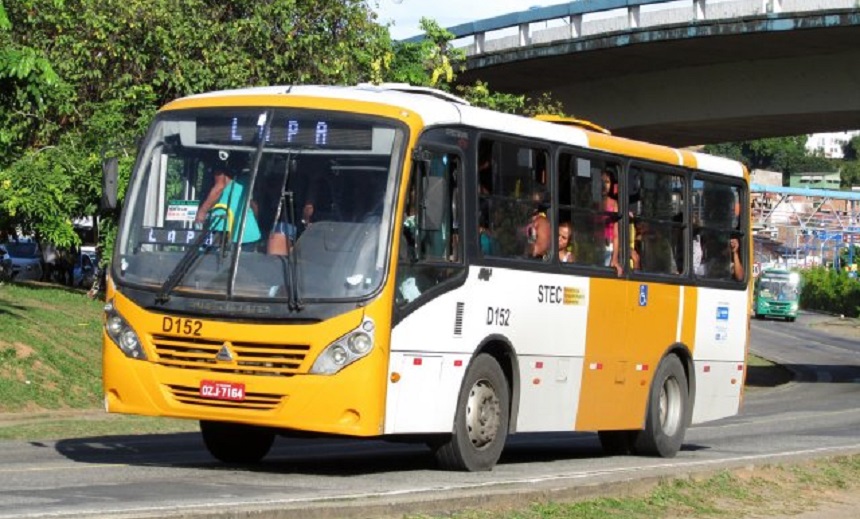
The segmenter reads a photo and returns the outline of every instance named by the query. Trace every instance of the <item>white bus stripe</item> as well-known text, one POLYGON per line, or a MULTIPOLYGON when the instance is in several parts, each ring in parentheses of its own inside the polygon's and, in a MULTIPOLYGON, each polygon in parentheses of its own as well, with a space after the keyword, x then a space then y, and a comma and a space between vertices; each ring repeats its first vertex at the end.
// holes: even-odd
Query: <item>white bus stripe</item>
POLYGON ((677 319, 676 330, 676 342, 680 342, 681 338, 681 334, 683 318, 684 314, 684 306, 685 286, 679 286, 679 303, 677 319))

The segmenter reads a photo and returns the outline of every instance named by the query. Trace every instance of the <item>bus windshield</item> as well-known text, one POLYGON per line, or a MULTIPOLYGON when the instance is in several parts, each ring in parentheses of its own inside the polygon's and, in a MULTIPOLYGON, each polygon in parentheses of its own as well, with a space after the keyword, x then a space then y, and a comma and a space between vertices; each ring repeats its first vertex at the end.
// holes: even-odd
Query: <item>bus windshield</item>
POLYGON ((388 248, 392 212, 406 137, 406 126, 382 118, 319 110, 244 107, 166 112, 156 118, 143 144, 126 200, 127 210, 117 239, 116 282, 159 293, 162 300, 174 296, 301 301, 363 299, 381 287, 388 248))
POLYGON ((774 301, 784 301, 789 302, 798 300, 799 294, 799 275, 795 273, 777 273, 763 272, 759 281, 756 294, 761 298, 774 301))

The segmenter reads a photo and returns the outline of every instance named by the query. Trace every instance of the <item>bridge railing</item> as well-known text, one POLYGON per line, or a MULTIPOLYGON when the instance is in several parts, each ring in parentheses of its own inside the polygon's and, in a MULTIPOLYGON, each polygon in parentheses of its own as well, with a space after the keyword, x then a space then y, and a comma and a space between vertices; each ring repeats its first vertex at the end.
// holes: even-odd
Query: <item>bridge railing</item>
MULTIPOLYGON (((817 12, 834 9, 851 9, 860 7, 860 0, 577 0, 566 3, 531 9, 467 23, 448 28, 455 36, 454 45, 465 50, 468 56, 518 48, 555 41, 574 40, 598 35, 664 26, 699 23, 717 20, 807 12, 817 12)), ((405 41, 419 41, 423 36, 416 36, 405 41)))

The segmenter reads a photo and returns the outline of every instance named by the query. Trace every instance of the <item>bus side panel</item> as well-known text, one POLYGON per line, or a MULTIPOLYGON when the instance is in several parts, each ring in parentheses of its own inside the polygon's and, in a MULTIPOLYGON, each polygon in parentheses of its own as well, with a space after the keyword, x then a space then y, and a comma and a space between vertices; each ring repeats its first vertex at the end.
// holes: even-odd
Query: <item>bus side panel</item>
POLYGON ((619 282, 615 279, 593 279, 592 284, 586 355, 579 409, 576 425, 576 430, 617 430, 642 428, 651 379, 662 354, 678 339, 682 314, 679 310, 679 286, 636 281, 619 282))
POLYGON ((698 296, 699 292, 696 287, 685 286, 682 291, 683 305, 683 315, 681 325, 679 340, 681 344, 686 345, 692 354, 695 349, 698 296))
POLYGON ((519 357, 520 365, 520 401, 516 432, 531 432, 565 430, 573 430, 575 413, 577 406, 581 384, 583 358, 579 357, 555 357, 523 355, 519 357))
POLYGON ((463 376, 476 349, 489 340, 498 340, 510 346, 514 352, 515 373, 520 376, 512 385, 514 401, 519 401, 516 430, 539 431, 572 430, 576 414, 585 335, 585 322, 588 299, 588 282, 586 278, 529 272, 500 268, 472 267, 463 286, 426 303, 402 320, 392 332, 392 358, 389 377, 385 433, 450 432, 463 376), (434 410, 417 417, 411 407, 413 401, 422 401, 428 393, 436 399, 434 410), (438 375, 416 374, 424 365, 424 357, 432 357, 428 361, 438 375), (440 367, 436 368, 436 358, 442 358, 440 367), (462 355, 466 360, 457 365, 462 355), (399 382, 390 382, 398 376, 399 382))
POLYGON ((696 324, 696 339, 693 354, 696 373, 696 400, 693 415, 693 423, 699 423, 737 414, 739 408, 744 376, 743 367, 747 340, 749 312, 748 303, 749 299, 746 291, 698 288, 696 324))
POLYGON ((385 424, 385 433, 412 433, 450 431, 453 423, 454 406, 450 405, 454 399, 471 356, 464 354, 428 354, 424 352, 397 352, 391 354, 390 367, 391 373, 396 373, 400 378, 396 381, 389 376, 387 410, 385 424))

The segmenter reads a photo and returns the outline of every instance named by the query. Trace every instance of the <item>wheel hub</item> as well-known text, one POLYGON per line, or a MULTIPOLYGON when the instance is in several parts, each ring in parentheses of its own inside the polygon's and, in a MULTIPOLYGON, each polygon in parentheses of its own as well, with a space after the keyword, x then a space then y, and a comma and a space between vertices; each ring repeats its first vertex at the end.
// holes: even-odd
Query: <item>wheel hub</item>
POLYGON ((498 432, 501 411, 500 402, 495 390, 489 382, 484 379, 475 383, 469 394, 466 412, 466 423, 469 439, 475 448, 481 448, 493 442, 498 432))

